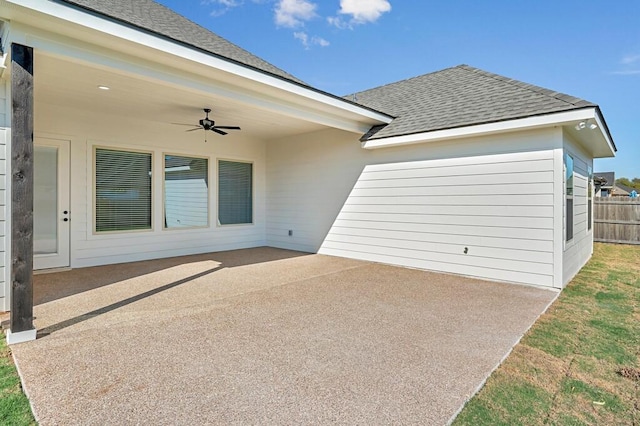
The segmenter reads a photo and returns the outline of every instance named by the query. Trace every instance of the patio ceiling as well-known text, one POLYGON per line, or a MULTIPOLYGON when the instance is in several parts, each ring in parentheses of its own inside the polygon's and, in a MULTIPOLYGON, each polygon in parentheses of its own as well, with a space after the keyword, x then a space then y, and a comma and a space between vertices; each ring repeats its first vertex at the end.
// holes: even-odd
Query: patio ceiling
POLYGON ((269 109, 228 97, 209 91, 155 82, 141 76, 133 76, 118 70, 94 66, 35 51, 35 94, 37 114, 46 114, 52 108, 72 108, 82 111, 90 111, 101 116, 103 120, 116 123, 120 120, 134 117, 144 125, 159 127, 164 131, 201 139, 200 132, 183 133, 187 127, 170 124, 175 123, 197 124, 199 119, 204 117, 203 108, 207 107, 212 109, 211 117, 220 125, 237 125, 241 127, 243 137, 267 140, 326 129, 324 125, 279 113, 269 109), (110 90, 99 90, 100 85, 108 86, 110 90))

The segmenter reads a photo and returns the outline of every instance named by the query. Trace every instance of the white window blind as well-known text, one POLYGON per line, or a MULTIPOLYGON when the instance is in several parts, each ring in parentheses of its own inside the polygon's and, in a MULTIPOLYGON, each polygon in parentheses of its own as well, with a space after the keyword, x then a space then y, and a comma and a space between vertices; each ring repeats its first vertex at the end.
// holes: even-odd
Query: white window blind
POLYGON ((253 222, 252 211, 253 213, 252 198, 252 164, 250 163, 220 160, 218 164, 218 220, 221 225, 238 224, 247 224, 253 222))
POLYGON ((206 227, 208 224, 209 211, 208 166, 208 160, 203 158, 196 158, 183 156, 165 155, 164 160, 164 194, 165 228, 206 227))
POLYGON ((95 232, 125 231, 151 229, 151 185, 152 157, 151 153, 132 152, 109 149, 95 148, 95 232))

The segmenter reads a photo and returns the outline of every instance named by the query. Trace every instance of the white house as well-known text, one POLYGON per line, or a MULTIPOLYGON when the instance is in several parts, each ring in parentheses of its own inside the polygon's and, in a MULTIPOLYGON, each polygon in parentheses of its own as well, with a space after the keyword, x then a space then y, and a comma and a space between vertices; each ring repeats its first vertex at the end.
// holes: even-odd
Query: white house
POLYGON ((0 88, 0 251, 0 310, 12 310, 10 342, 34 338, 31 300, 31 270, 82 267, 248 247, 269 246, 361 259, 530 285, 562 288, 587 261, 592 253, 592 159, 613 156, 616 148, 597 104, 462 65, 342 98, 320 91, 150 0, 0 0, 1 73, 0 88), (195 128, 205 116, 204 108, 211 108, 210 118, 218 125, 242 128, 221 130, 227 135, 195 128))

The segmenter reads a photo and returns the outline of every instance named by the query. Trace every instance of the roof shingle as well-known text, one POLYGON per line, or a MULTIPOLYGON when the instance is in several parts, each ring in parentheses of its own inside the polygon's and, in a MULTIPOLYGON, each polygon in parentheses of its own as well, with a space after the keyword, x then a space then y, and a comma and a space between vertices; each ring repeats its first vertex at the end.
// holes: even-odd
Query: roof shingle
POLYGON ((301 80, 265 61, 184 17, 164 6, 151 0, 58 0, 63 3, 81 8, 119 21, 190 46, 273 75, 293 81, 297 83, 304 84, 301 80))
POLYGON ((369 140, 509 120, 588 107, 596 107, 597 105, 575 97, 508 78, 465 65, 454 67, 361 92, 344 97, 366 106, 396 117, 388 126, 378 126, 366 134, 361 140, 369 140))

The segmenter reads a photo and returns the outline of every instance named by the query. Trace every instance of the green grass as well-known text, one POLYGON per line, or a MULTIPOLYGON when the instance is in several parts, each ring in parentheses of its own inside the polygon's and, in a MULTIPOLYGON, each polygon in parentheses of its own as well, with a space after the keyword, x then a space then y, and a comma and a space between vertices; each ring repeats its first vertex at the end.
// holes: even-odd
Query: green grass
POLYGON ((11 356, 10 351, 6 344, 4 334, 0 333, 0 425, 10 425, 14 426, 31 425, 36 425, 27 397, 23 393, 18 375, 11 356))
POLYGON ((596 244, 593 258, 573 280, 550 309, 531 329, 499 369, 494 372, 484 387, 465 407, 453 425, 636 425, 640 424, 640 382, 622 376, 617 372, 624 367, 640 369, 640 246, 596 244))

